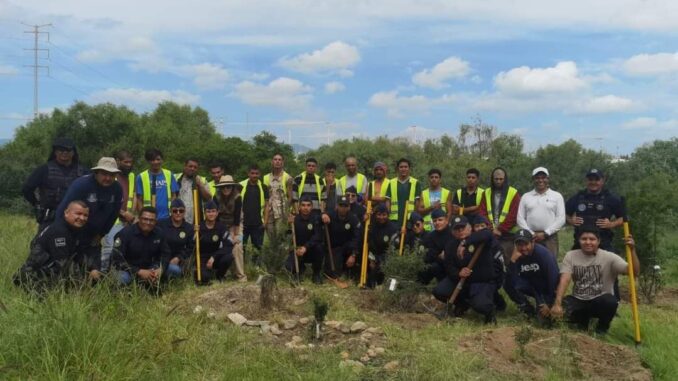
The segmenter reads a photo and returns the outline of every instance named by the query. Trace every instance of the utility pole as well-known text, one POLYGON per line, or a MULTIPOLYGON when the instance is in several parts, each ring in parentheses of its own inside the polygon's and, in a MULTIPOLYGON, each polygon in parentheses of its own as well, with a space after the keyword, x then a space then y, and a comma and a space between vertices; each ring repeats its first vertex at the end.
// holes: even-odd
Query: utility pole
POLYGON ((39 65, 38 63, 40 51, 46 51, 47 55, 46 59, 49 59, 49 49, 39 48, 39 35, 43 34, 47 35, 47 40, 49 43, 49 32, 44 32, 39 29, 52 26, 51 24, 33 25, 23 24, 32 28, 32 30, 24 31, 24 33, 30 33, 34 35, 34 47, 31 49, 25 49, 23 50, 33 51, 34 60, 33 65, 24 65, 24 66, 33 68, 34 78, 34 118, 37 118, 39 114, 39 98, 38 100, 39 92, 39 68, 46 68, 49 76, 49 67, 45 65, 39 65))

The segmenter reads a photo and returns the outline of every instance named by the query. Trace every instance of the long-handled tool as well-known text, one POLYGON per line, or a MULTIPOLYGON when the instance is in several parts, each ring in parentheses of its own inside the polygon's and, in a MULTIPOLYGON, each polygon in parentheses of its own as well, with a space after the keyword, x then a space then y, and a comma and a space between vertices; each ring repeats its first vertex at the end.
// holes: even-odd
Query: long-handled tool
POLYGON ((295 229, 295 225, 294 220, 291 224, 291 230, 293 246, 293 251, 292 253, 294 258, 294 262, 296 278, 296 283, 299 284, 301 280, 300 277, 299 261, 296 253, 297 247, 296 233, 295 229))
MULTIPOLYGON (((464 285, 467 278, 460 278, 452 294, 448 300, 446 305, 453 305, 460 293, 464 285)), ((483 250, 485 244, 484 242, 478 246, 474 252, 472 257, 469 263, 466 267, 472 270, 479 258, 483 250)))
POLYGON ((197 280, 198 284, 201 284, 202 280, 201 266, 200 245, 199 228, 200 230, 199 211, 198 191, 196 187, 193 190, 193 207, 194 227, 195 231, 196 265, 196 270, 197 280))
MULTIPOLYGON (((630 294, 632 310, 632 315, 634 323, 634 340, 636 345, 641 344, 640 322, 637 302, 637 298, 635 282, 634 268, 637 264, 633 263, 633 258, 631 248, 628 244, 625 245, 626 253, 626 257, 628 265, 628 270, 630 294)), ((623 225, 624 237, 629 239, 630 233, 630 229, 628 220, 625 219, 623 225)))
POLYGON ((359 285, 362 289, 366 286, 367 278, 368 256, 369 251, 368 244, 368 236, 369 228, 371 220, 371 215, 372 201, 368 199, 367 204, 367 209, 366 214, 368 217, 365 223, 365 228, 363 242, 361 264, 361 269, 359 285))
POLYGON ((400 244, 399 249, 399 255, 402 256, 403 254, 404 246, 408 216, 409 200, 406 200, 405 204, 405 208, 401 230, 400 244))

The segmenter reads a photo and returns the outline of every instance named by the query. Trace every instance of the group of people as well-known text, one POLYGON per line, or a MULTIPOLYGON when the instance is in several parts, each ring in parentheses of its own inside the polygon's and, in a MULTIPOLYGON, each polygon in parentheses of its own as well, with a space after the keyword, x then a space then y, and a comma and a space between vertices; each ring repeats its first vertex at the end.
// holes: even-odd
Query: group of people
MULTIPOLYGON (((98 280, 108 272, 124 287, 135 281, 152 286, 190 273, 202 284, 225 279, 230 269, 237 281, 246 281, 244 256, 256 265, 266 235, 280 229, 292 232, 294 245, 285 264, 290 272, 301 279, 309 263, 313 283, 322 283, 324 278, 358 280, 370 289, 384 282, 382 267, 392 254, 419 255, 425 265, 417 280, 426 285, 436 280, 432 296, 444 303, 453 315, 462 316, 469 308, 482 315, 487 323, 496 321, 496 312, 507 308, 500 291, 502 287, 521 312, 547 322, 565 315, 580 328, 587 328, 591 318, 598 318, 596 331, 606 333, 618 307, 617 276, 628 272, 628 263, 612 251, 613 230, 622 224, 625 211, 620 198, 604 188, 604 174, 593 168, 586 175, 586 188, 565 201, 562 195, 550 188, 548 168, 536 167, 531 174, 535 188, 521 195, 510 183, 506 169, 494 168, 488 189, 480 188, 480 172, 473 168, 466 170, 466 185, 453 191, 442 186, 442 171, 430 168, 426 185, 411 176, 412 163, 404 157, 396 162, 396 177, 388 178, 388 165, 377 161, 370 177, 358 172, 358 158, 349 155, 344 161, 346 176, 336 178, 337 165, 327 162, 321 174, 317 160, 307 157, 304 171, 295 177, 285 171, 283 154, 273 155, 270 172, 264 174, 256 164, 249 167, 246 178, 238 183, 222 164, 209 164, 209 179, 199 176, 199 160, 186 158, 182 172, 176 174, 163 167, 163 152, 153 148, 144 153, 148 169, 138 173, 133 172, 134 159, 128 151, 120 151, 113 157, 102 157, 91 170, 82 166, 73 140, 57 138, 47 163, 34 170, 22 188, 25 199, 35 206, 39 231, 31 243, 29 257, 13 278, 17 285, 46 288, 63 278, 98 280), (574 246, 558 266, 558 233, 566 223, 574 226, 574 246), (460 294, 451 302, 454 289, 463 284, 460 294), (574 286, 571 295, 564 296, 571 282, 574 286)), ((640 269, 632 238, 626 237, 624 242, 632 248, 634 271, 640 269)))

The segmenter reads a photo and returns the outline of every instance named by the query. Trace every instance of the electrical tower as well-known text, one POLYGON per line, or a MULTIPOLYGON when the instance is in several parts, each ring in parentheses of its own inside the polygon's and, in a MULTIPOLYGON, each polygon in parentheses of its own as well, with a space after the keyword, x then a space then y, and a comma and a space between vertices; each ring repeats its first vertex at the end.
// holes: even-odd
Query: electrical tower
POLYGON ((45 59, 49 59, 49 49, 39 48, 39 37, 42 33, 47 36, 47 40, 49 43, 49 32, 40 31, 41 28, 49 27, 53 24, 33 25, 23 24, 32 28, 32 30, 24 31, 24 33, 30 33, 34 35, 34 44, 33 48, 23 50, 33 51, 33 56, 34 58, 33 65, 24 65, 24 66, 33 68, 34 80, 34 118, 37 118, 39 114, 39 103, 38 99, 39 93, 39 68, 46 68, 49 76, 49 66, 45 65, 39 65, 39 51, 47 51, 45 59))

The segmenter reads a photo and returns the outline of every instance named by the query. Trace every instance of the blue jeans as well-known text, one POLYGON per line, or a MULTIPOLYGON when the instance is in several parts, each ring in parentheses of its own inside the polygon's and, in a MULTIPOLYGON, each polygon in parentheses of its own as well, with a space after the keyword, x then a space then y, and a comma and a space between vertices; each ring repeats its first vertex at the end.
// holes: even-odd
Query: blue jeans
POLYGON ((116 223, 104 237, 101 253, 101 271, 104 272, 108 271, 110 264, 110 258, 113 248, 115 235, 122 230, 126 226, 121 223, 116 223))

